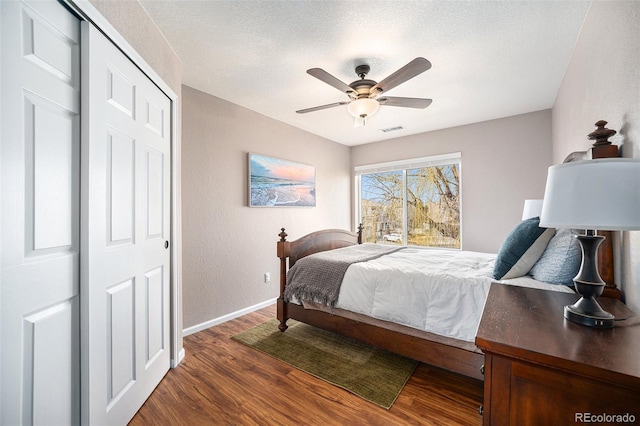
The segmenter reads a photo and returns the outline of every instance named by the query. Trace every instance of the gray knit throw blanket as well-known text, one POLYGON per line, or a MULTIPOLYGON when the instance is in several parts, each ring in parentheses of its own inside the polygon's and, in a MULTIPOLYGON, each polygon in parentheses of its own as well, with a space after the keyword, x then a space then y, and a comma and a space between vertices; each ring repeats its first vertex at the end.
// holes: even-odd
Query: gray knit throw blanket
POLYGON ((362 244, 316 253, 298 260, 287 274, 286 285, 283 299, 288 302, 295 298, 298 302, 309 301, 319 303, 333 310, 337 301, 343 278, 350 264, 371 260, 399 250, 404 247, 394 247, 386 245, 370 244, 362 244))

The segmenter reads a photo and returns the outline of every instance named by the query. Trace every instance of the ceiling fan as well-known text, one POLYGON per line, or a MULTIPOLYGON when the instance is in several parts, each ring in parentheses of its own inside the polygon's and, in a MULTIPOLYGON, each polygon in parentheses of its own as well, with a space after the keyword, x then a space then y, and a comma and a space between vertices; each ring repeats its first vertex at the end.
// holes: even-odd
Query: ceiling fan
POLYGON ((380 105, 415 108, 425 108, 432 103, 432 99, 380 96, 380 95, 431 68, 431 64, 426 58, 418 57, 413 60, 386 78, 379 82, 365 78, 370 70, 370 66, 365 64, 356 66, 355 73, 361 78, 347 85, 321 68, 308 69, 307 73, 316 78, 347 94, 350 100, 338 102, 304 109, 295 112, 302 114, 347 104, 347 110, 355 119, 355 127, 366 125, 366 120, 377 112, 380 105))

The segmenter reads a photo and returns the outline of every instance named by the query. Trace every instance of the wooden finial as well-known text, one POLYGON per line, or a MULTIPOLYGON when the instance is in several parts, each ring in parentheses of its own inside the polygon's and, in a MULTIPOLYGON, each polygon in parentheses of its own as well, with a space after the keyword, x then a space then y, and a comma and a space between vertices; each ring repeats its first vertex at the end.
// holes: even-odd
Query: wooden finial
POLYGON ((596 122, 597 129, 588 135, 588 140, 595 140, 593 147, 605 145, 609 145, 612 143, 607 139, 617 133, 615 130, 609 129, 605 127, 608 122, 604 120, 599 120, 601 121, 596 122))
POLYGON ((282 242, 286 241, 286 238, 288 234, 285 232, 285 228, 281 228, 281 232, 278 234, 280 237, 280 241, 282 242))
POLYGON ((588 135, 588 139, 594 141, 591 150, 591 157, 594 159, 602 158, 619 157, 618 146, 611 143, 608 139, 617 133, 616 131, 605 127, 607 125, 607 121, 601 120, 595 123, 597 129, 588 135))

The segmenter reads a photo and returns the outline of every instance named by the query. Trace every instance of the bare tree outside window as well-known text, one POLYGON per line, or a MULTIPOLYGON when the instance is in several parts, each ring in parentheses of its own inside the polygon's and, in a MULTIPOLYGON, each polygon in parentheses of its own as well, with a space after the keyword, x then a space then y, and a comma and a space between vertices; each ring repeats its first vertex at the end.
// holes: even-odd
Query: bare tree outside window
POLYGON ((408 244, 432 247, 453 248, 460 248, 460 211, 459 178, 458 163, 445 165, 406 170, 407 181, 406 185, 407 209, 408 244))
POLYGON ((403 221, 403 171, 392 171, 388 172, 365 174, 361 176, 361 215, 364 228, 363 236, 364 242, 378 242, 401 243, 404 234, 403 221))
POLYGON ((369 242, 412 245, 445 248, 460 248, 460 203, 459 180, 459 163, 403 170, 364 174, 360 176, 361 219, 364 227, 364 241, 369 242))

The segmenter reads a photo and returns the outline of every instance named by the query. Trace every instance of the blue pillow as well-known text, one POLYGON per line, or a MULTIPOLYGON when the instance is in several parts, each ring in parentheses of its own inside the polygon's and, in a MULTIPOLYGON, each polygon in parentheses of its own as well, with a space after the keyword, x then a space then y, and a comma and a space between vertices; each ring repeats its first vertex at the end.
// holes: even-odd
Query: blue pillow
POLYGON ((552 284, 561 284, 570 286, 574 286, 573 279, 579 271, 582 259, 582 254, 579 242, 574 237, 574 232, 570 229, 560 229, 549 243, 547 248, 538 261, 531 269, 530 274, 534 279, 552 284))
POLYGON ((543 228, 539 227, 539 217, 533 217, 522 222, 511 231, 501 247, 496 259, 493 276, 497 280, 514 278, 526 275, 541 257, 551 239, 555 233, 555 229, 551 228, 543 228))

